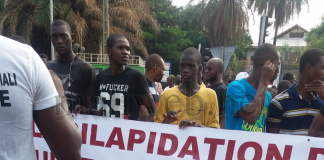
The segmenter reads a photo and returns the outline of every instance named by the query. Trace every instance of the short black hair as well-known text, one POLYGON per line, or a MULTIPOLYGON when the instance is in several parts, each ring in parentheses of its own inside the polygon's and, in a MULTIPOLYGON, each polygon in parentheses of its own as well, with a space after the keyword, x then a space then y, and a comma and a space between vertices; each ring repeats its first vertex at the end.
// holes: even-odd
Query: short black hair
POLYGON ((14 35, 9 38, 12 39, 21 43, 26 44, 26 40, 21 36, 17 35, 14 35))
POLYGON ((186 48, 182 53, 181 56, 189 54, 187 55, 195 55, 197 64, 200 65, 201 65, 201 54, 198 49, 197 49, 193 47, 188 47, 190 48, 186 48))
POLYGON ((289 81, 294 79, 294 75, 292 73, 288 72, 283 76, 283 80, 288 80, 289 81))
POLYGON ((284 91, 289 88, 292 84, 287 80, 285 80, 281 81, 278 85, 278 93, 280 93, 284 91))
POLYGON ((266 90, 270 93, 272 98, 274 98, 277 94, 277 89, 273 88, 269 88, 266 90))
POLYGON ((51 30, 53 26, 58 26, 65 25, 70 33, 71 35, 72 33, 72 31, 70 26, 69 23, 66 22, 66 21, 59 19, 57 20, 55 20, 51 25, 51 30))
POLYGON ((324 52, 322 50, 318 49, 311 49, 309 50, 308 50, 304 53, 300 59, 299 72, 302 73, 304 69, 307 64, 312 64, 310 65, 314 66, 321 61, 321 57, 324 56, 324 52))
POLYGON ((123 38, 128 39, 126 38, 121 34, 112 34, 114 35, 110 35, 107 39, 106 43, 106 47, 111 48, 112 48, 116 40, 116 39, 123 38))
MULTIPOLYGON (((151 70, 154 66, 156 64, 160 65, 159 64, 162 58, 162 57, 157 54, 151 54, 151 56, 150 54, 146 60, 145 65, 145 71, 147 71, 151 70)), ((164 65, 163 63, 162 65, 164 65)))
POLYGON ((279 51, 278 51, 277 47, 271 44, 266 43, 262 45, 258 47, 258 48, 255 52, 253 58, 253 68, 262 67, 263 67, 266 61, 273 58, 273 56, 277 55, 279 51))
POLYGON ((40 54, 38 55, 42 58, 47 58, 45 59, 49 60, 48 56, 45 54, 40 54))

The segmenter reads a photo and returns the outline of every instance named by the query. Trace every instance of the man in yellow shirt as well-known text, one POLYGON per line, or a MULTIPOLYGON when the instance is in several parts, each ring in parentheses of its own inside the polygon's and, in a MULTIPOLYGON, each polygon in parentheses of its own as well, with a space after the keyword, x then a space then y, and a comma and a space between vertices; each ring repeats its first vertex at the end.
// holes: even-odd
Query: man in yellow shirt
POLYGON ((197 77, 202 69, 200 52, 195 48, 190 47, 184 50, 181 56, 180 61, 180 67, 179 67, 182 80, 181 84, 165 91, 161 95, 157 109, 157 111, 154 118, 154 122, 161 123, 173 124, 178 125, 180 129, 188 126, 219 128, 218 105, 217 99, 216 95, 214 91, 208 88, 202 87, 197 83, 197 77))

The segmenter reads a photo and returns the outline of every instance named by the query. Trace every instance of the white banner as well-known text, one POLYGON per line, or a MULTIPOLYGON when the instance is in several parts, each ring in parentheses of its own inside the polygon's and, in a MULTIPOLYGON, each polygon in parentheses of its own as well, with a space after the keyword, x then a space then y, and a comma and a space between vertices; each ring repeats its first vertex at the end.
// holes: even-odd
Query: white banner
MULTIPOLYGON (((207 128, 203 128, 189 127, 182 129, 175 125, 142 122, 104 117, 79 115, 73 118, 82 133, 83 143, 81 150, 82 160, 104 160, 108 159, 113 160, 181 160, 185 159, 218 160, 324 160, 324 139, 302 136, 295 136, 274 134, 258 133, 207 128)), ((54 160, 45 141, 38 132, 39 132, 35 126, 34 139, 36 153, 39 160, 54 160)))

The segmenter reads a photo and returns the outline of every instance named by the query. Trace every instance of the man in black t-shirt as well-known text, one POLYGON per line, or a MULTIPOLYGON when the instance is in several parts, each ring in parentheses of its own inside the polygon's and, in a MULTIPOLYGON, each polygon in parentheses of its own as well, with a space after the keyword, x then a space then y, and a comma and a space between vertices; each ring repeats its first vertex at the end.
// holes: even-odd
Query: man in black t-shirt
POLYGON ((100 99, 100 106, 104 116, 121 118, 133 120, 140 120, 153 121, 153 117, 156 109, 153 99, 147 86, 147 81, 144 75, 138 71, 134 69, 130 68, 126 66, 129 59, 130 53, 130 46, 128 40, 123 36, 119 34, 115 34, 110 36, 107 40, 107 48, 106 50, 109 57, 110 67, 101 72, 97 75, 97 79, 99 87, 100 99))
POLYGON ((227 88, 223 82, 222 81, 222 77, 224 66, 224 64, 222 60, 218 58, 212 58, 207 62, 205 70, 205 79, 210 85, 207 87, 213 89, 216 93, 217 96, 219 109, 220 126, 223 130, 225 127, 225 104, 226 92, 227 88))
POLYGON ((98 93, 98 89, 96 85, 96 73, 94 68, 88 63, 78 57, 73 53, 72 48, 72 42, 74 42, 74 36, 68 23, 62 20, 57 20, 52 23, 50 31, 52 42, 56 52, 57 52, 58 58, 46 63, 47 68, 54 71, 56 75, 60 78, 64 89, 70 111, 72 112, 75 106, 79 105, 84 106, 87 108, 91 107, 91 105, 96 105, 96 99, 92 96, 98 93))

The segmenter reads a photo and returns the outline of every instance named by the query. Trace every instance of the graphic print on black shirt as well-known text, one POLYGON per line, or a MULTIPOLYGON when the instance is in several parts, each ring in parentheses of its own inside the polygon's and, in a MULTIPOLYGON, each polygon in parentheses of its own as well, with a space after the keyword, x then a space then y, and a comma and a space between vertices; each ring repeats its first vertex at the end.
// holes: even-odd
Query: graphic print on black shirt
POLYGON ((70 112, 74 109, 75 105, 78 105, 85 106, 85 96, 90 95, 97 94, 98 92, 98 88, 96 85, 96 72, 94 68, 88 63, 78 57, 75 57, 75 59, 73 63, 72 62, 74 60, 63 62, 56 59, 47 63, 46 64, 47 68, 54 71, 56 75, 60 78, 65 92, 65 94, 70 112), (71 74, 70 71, 70 65, 71 67, 71 74), (70 86, 68 85, 70 82, 70 86))
POLYGON ((111 75, 109 68, 101 72, 97 76, 97 80, 99 85, 100 101, 100 107, 104 109, 104 116, 120 118, 135 120, 139 120, 138 119, 140 103, 140 96, 151 93, 148 89, 146 79, 144 75, 138 71, 132 68, 126 67, 124 71, 117 75, 111 75))

